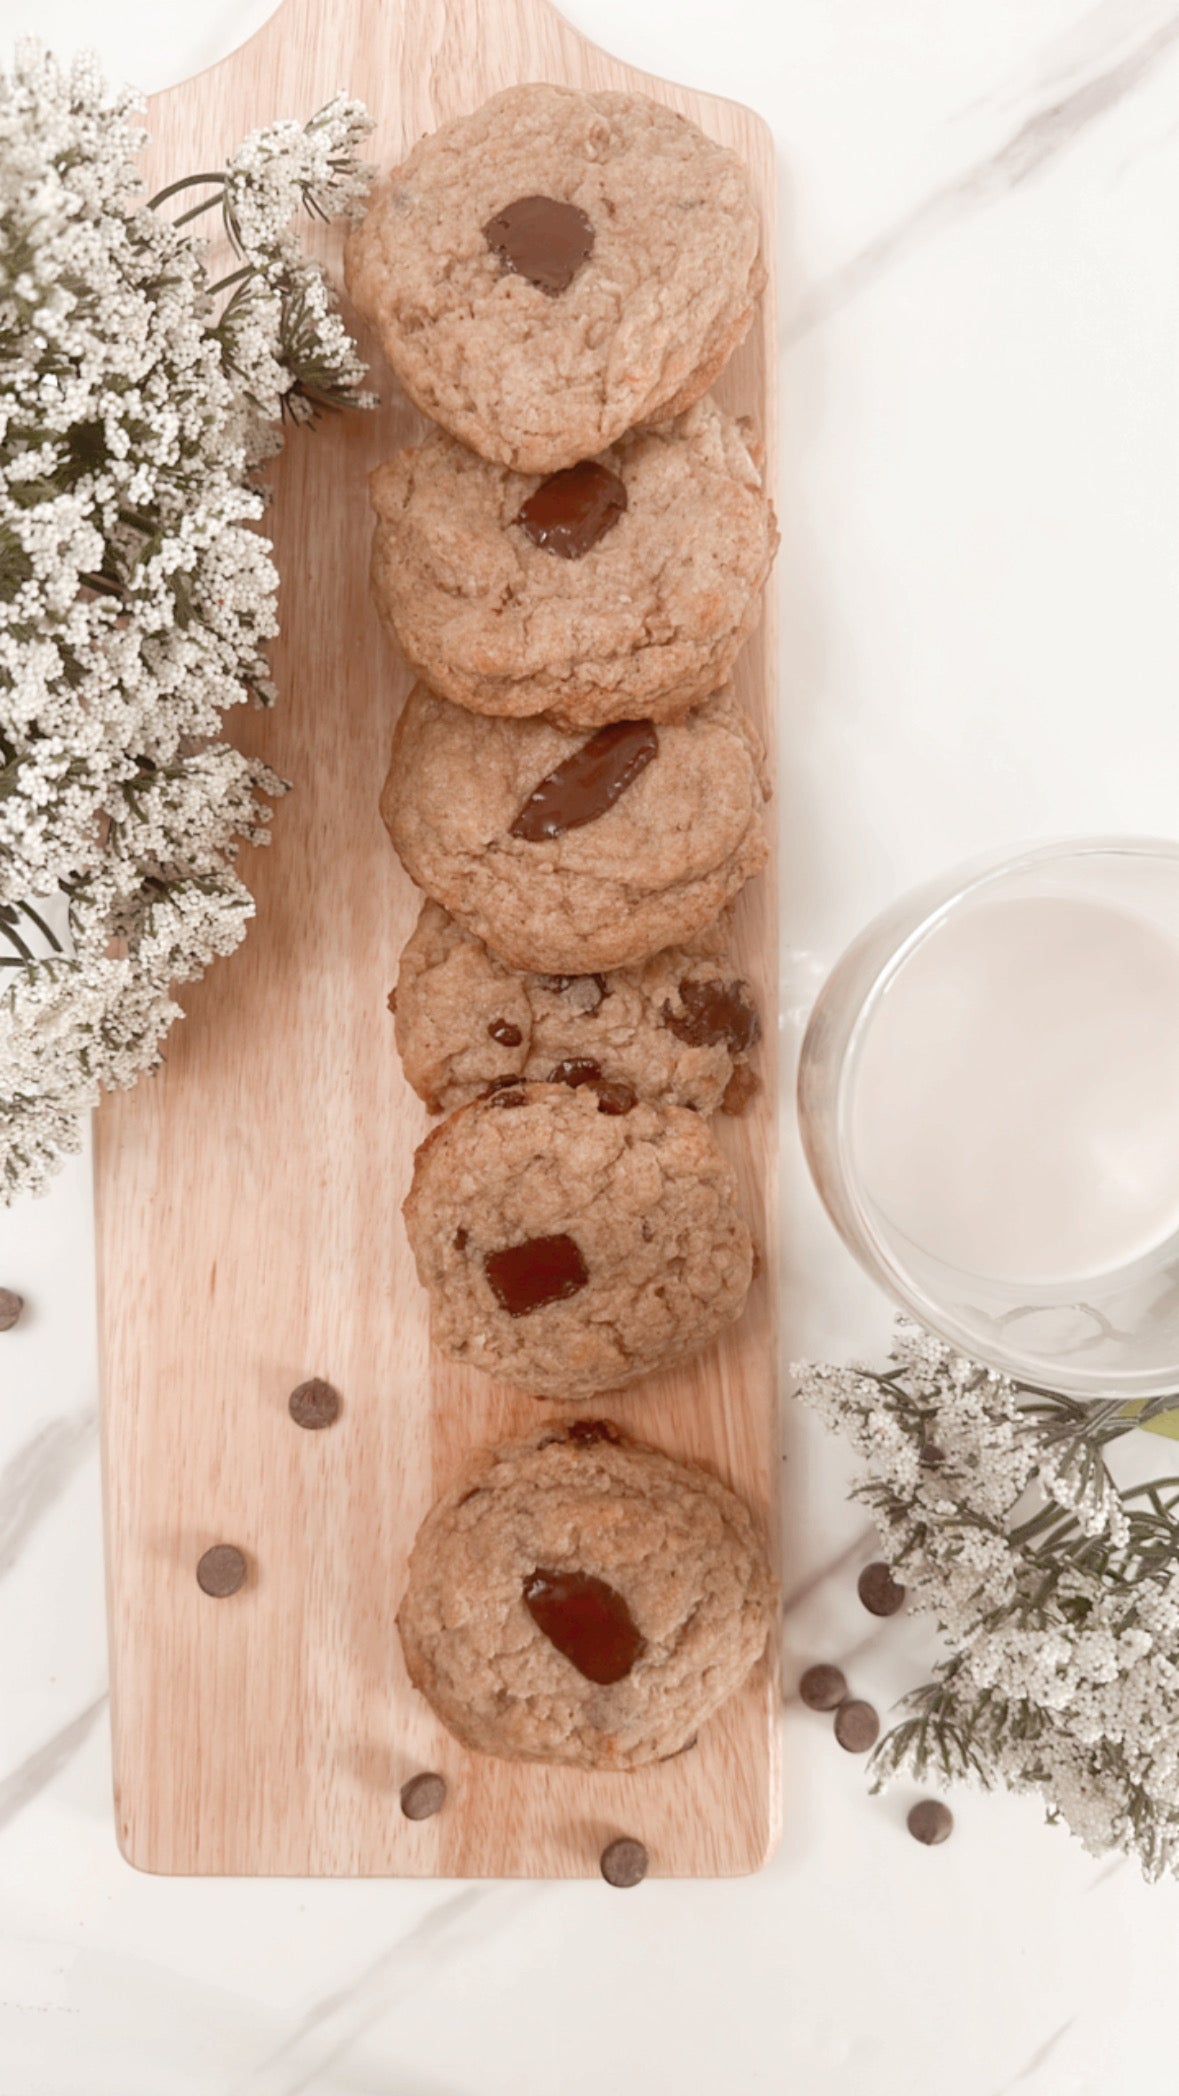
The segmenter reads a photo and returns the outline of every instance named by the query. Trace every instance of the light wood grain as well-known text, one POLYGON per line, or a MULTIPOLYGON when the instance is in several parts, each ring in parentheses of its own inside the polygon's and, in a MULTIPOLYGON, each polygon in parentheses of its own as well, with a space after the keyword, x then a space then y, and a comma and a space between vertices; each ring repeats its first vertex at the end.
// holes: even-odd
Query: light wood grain
MULTIPOLYGON (((417 427, 373 351, 385 406, 293 437, 276 469, 272 527, 282 579, 277 709, 234 726, 296 789, 278 808, 272 846, 244 862, 258 911, 244 947, 189 994, 160 1076, 103 1105, 96 1131, 105 1486, 118 1837, 132 1863, 164 1873, 592 1876, 603 1841, 625 1831, 646 1841, 656 1875, 721 1875, 756 1869, 773 1845, 779 1814, 777 1683, 767 1663, 680 1759, 632 1776, 596 1776, 481 1759, 458 1748, 406 1682, 393 1620, 415 1527, 472 1446, 536 1427, 538 1405, 434 1358, 399 1211, 426 1116, 401 1077, 385 1000, 419 903, 378 822, 377 797, 405 677, 384 644, 367 597, 367 471, 417 427), (344 1392, 341 1422, 318 1434, 295 1429, 285 1407, 292 1386, 318 1372, 344 1392), (249 1583, 231 1600, 208 1600, 193 1577, 202 1550, 224 1539, 249 1553, 249 1583), (414 1825, 398 1811, 398 1786, 420 1767, 444 1771, 451 1799, 439 1817, 414 1825)), ((292 0, 233 58, 150 104, 150 183, 218 164, 248 130, 277 116, 308 114, 340 87, 366 100, 378 121, 371 155, 388 167, 420 133, 520 79, 639 89, 663 99, 742 152, 754 172, 773 258, 773 158, 768 132, 749 110, 638 75, 584 41, 541 0, 292 0)), ((748 890, 739 909, 739 950, 767 1013, 766 1085, 754 1114, 718 1129, 736 1165, 765 1260, 741 1326, 703 1360, 613 1401, 618 1419, 666 1448, 709 1461, 775 1524, 777 1499, 775 1091, 776 932, 772 873, 748 890)), ((773 283, 757 325, 717 392, 760 423, 774 469, 773 283)), ((744 653, 738 686, 773 747, 773 637, 763 626, 744 653)), ((338 240, 326 234, 322 251, 338 267, 338 240)))

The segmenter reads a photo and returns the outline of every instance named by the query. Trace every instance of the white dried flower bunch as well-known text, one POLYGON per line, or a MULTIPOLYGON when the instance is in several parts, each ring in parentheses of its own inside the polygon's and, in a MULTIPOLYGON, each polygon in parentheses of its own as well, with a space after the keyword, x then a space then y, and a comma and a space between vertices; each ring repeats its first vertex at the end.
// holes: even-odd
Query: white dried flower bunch
POLYGON ((933 1614, 950 1650, 930 1681, 905 1699, 903 1720, 878 1744, 871 1769, 877 1789, 895 1775, 965 1777, 1041 1796, 1051 1819, 1063 1819, 1092 1854, 1118 1849, 1135 1856, 1151 1880, 1179 1864, 1179 1478, 1121 1491, 1109 1473, 1105 1449, 1146 1417, 1176 1408, 1174 1397, 1153 1402, 1130 1418, 1118 1403, 1092 1405, 1022 1386, 964 1359, 919 1327, 900 1322, 887 1372, 809 1365, 797 1369, 801 1397, 850 1440, 866 1467, 854 1494, 872 1508, 889 1564, 917 1605, 933 1614))
POLYGON ((0 1199, 39 1187, 80 1138, 80 1123, 104 1086, 128 1086, 160 1060, 161 1041, 179 1011, 171 990, 238 945, 253 904, 233 865, 240 843, 266 841, 267 798, 285 789, 264 767, 217 739, 224 710, 245 700, 271 702, 265 647, 276 631, 277 582, 255 470, 277 447, 277 418, 309 419, 321 407, 368 405, 363 369, 320 266, 304 258, 290 223, 300 205, 324 220, 357 209, 370 176, 357 153, 370 124, 362 107, 339 96, 307 123, 282 122, 253 133, 223 170, 175 184, 145 205, 135 160, 144 143, 130 95, 110 95, 91 61, 64 70, 38 46, 24 43, 0 85, 0 1199), (227 277, 209 283, 205 242, 185 227, 218 206, 236 254, 227 277), (183 189, 200 193, 172 222, 160 211, 183 189))

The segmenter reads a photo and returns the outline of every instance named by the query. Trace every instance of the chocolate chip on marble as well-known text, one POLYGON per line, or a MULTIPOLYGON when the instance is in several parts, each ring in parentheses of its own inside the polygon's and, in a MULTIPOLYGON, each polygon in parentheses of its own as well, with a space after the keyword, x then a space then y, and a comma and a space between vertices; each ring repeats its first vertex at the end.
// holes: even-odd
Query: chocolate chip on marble
POLYGON ((422 1772, 407 1780, 400 1790, 400 1804, 403 1815, 412 1821, 421 1821, 434 1815, 443 1807, 447 1794, 447 1785, 443 1776, 435 1772, 422 1772))
POLYGON ((203 1592, 214 1598, 226 1598, 237 1592, 245 1582, 247 1569, 245 1557, 235 1545, 219 1544, 208 1549, 198 1561, 196 1572, 197 1582, 203 1592))
POLYGON ((874 1745, 879 1735, 880 1725, 878 1714, 872 1705, 860 1699, 851 1699, 843 1702, 835 1712, 834 1731, 837 1742, 845 1751, 855 1754, 865 1753, 874 1745))
POLYGON ((647 1874, 649 1863, 648 1852, 642 1843, 634 1839, 623 1837, 610 1842, 601 1853, 600 1862, 601 1874, 608 1884, 621 1889, 629 1889, 641 1883, 647 1874))
POLYGON ((24 1306, 23 1298, 16 1292, 7 1288, 0 1288, 0 1333, 12 1329, 20 1319, 24 1306))
POLYGON ((868 1612, 878 1617, 887 1617, 896 1613, 903 1607, 906 1597, 906 1588, 895 1581, 888 1566, 882 1561, 876 1561, 863 1568, 857 1583, 857 1591, 862 1604, 868 1612))
POLYGON ((847 1699, 848 1690, 845 1676, 839 1668, 831 1664, 821 1663, 809 1667, 799 1679, 799 1698, 808 1709, 825 1712, 835 1710, 847 1699))
POLYGON ((296 1425, 308 1430, 318 1430, 331 1426, 338 1419, 341 1408, 340 1393, 325 1379, 314 1377, 300 1384, 291 1392, 288 1402, 289 1414, 296 1425))
POLYGON ((939 1845, 948 1839, 953 1831, 954 1821, 951 1809, 938 1799, 923 1799, 913 1806, 907 1817, 907 1828, 913 1838, 923 1845, 939 1845))

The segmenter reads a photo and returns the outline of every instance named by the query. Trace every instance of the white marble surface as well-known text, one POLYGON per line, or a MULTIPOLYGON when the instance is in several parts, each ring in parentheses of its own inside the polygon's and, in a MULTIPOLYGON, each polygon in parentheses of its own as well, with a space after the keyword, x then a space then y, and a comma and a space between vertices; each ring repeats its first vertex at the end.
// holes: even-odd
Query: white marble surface
MULTIPOLYGON (((1075 830, 1175 831, 1179 614, 1179 7, 1169 0, 573 0, 577 24, 631 60, 753 102, 775 127, 783 170, 783 612, 784 1027, 789 1047, 824 966, 864 917, 911 881, 987 846, 1075 830)), ((30 1314, 0 1345, 0 2091, 6 2096, 694 2096, 776 2090, 795 2096, 1109 2096, 1172 2083, 1174 1886, 1145 1890, 1131 1866, 1095 1865, 1026 1803, 962 1797, 955 1840, 927 1853, 903 1834, 907 1795, 874 1801, 819 1719, 787 1711, 787 1831, 778 1857, 758 1879, 721 1885, 485 1886, 164 1881, 136 1876, 116 1856, 109 1808, 88 1183, 79 1164, 48 1199, 0 1220, 0 1281, 27 1294, 30 1314)), ((3 29, 40 31, 63 51, 96 37, 109 68, 151 87, 182 76, 237 43, 270 9, 211 0, 184 11, 129 0, 4 0, 3 29)), ((855 1352, 884 1332, 885 1313, 819 1216, 791 1148, 788 1193, 790 1347, 855 1352)), ((916 1675, 922 1639, 911 1624, 871 1628, 854 1600, 855 1552, 788 1610, 789 1666, 851 1653, 856 1685, 885 1704, 916 1675)), ((837 1449, 787 1407, 784 1472, 792 1583, 806 1583, 858 1537, 837 1449)))

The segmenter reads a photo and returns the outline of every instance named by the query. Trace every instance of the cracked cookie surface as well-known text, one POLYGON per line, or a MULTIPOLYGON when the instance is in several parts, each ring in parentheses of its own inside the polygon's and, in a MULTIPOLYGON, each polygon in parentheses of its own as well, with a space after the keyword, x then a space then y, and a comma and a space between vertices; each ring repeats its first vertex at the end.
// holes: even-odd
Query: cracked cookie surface
POLYGON ((512 720, 474 715, 418 685, 409 695, 397 726, 380 810, 395 847, 412 879, 511 966, 541 973, 586 973, 634 964, 671 945, 689 943, 716 919, 769 856, 760 815, 765 796, 761 748, 752 725, 727 689, 679 721, 658 727, 656 754, 598 817, 537 840, 511 832, 539 784, 586 747, 584 732, 563 729, 544 719, 512 720))
POLYGON ((519 519, 526 502, 548 484, 485 461, 439 430, 376 469, 369 481, 376 521, 371 584, 380 614, 410 665, 434 691, 481 713, 521 716, 543 713, 573 725, 594 725, 623 716, 673 720, 721 686, 759 613, 759 595, 777 543, 776 524, 743 430, 708 399, 671 424, 630 434, 597 458, 625 490, 625 507, 577 557, 564 557, 532 539, 519 519))
POLYGON ((753 1272, 753 1240, 737 1208, 735 1176, 700 1114, 641 1101, 621 1113, 592 1087, 539 1084, 506 1088, 457 1111, 421 1144, 403 1213, 419 1279, 431 1298, 431 1337, 442 1353, 536 1394, 574 1402, 626 1385, 702 1349, 741 1314, 753 1272))
POLYGON ((346 249, 346 282, 359 311, 376 326, 387 358, 408 395, 424 413, 486 457, 528 472, 550 472, 596 453, 637 423, 679 413, 706 391, 746 332, 766 274, 759 253, 759 222, 748 174, 740 159, 678 114, 639 95, 590 93, 539 83, 516 86, 422 139, 379 190, 346 249), (591 229, 590 251, 559 290, 508 265, 491 229, 506 206, 550 198, 582 214, 591 229))
POLYGON ((691 1745, 701 1724, 736 1690, 764 1652, 776 1595, 759 1532, 746 1505, 713 1475, 627 1438, 607 1421, 587 1421, 545 1429, 523 1441, 479 1454, 457 1486, 430 1511, 416 1539, 397 1623, 410 1677, 451 1731, 469 1747, 494 1755, 621 1771, 669 1757, 691 1745), (614 1680, 593 1680, 580 1670, 588 1613, 572 1620, 572 1636, 546 1634, 528 1600, 540 1570, 556 1593, 588 1585, 592 1603, 604 1588, 632 1626, 628 1644, 608 1673, 637 1649, 631 1664, 614 1680))
POLYGON ((395 1001, 396 1040, 408 1081, 433 1112, 451 1112, 509 1077, 543 1082, 560 1069, 563 1082, 627 1084, 642 1098, 711 1113, 720 1107, 735 1069, 746 1067, 761 1030, 751 993, 723 952, 723 928, 717 928, 705 952, 671 948, 634 967, 596 975, 540 975, 510 970, 438 905, 427 900, 401 958, 395 1001))

